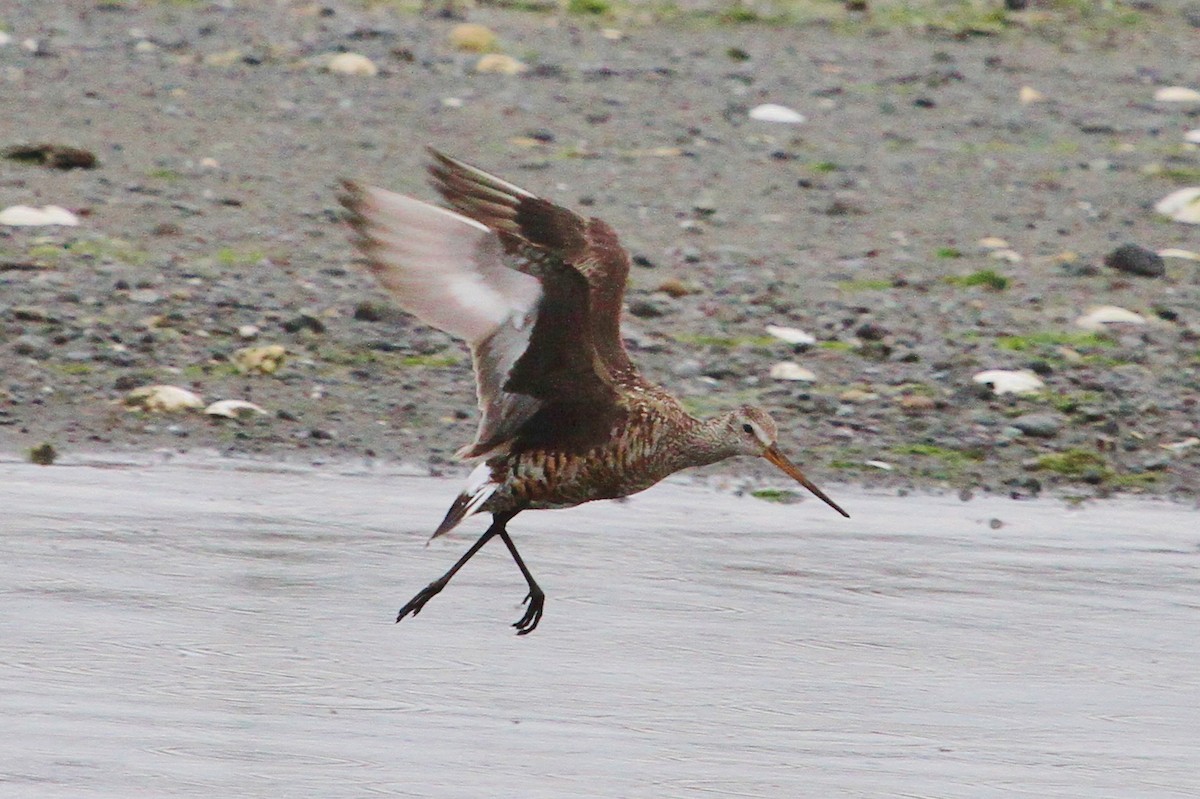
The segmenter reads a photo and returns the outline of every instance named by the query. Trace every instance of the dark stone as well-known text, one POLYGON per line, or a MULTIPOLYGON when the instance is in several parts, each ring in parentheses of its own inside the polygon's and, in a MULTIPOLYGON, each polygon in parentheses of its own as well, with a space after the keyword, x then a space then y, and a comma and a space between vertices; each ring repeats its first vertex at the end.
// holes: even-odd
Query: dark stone
POLYGON ((1109 253, 1104 260, 1105 265, 1116 270, 1132 274, 1150 277, 1159 277, 1165 274, 1165 266, 1163 258, 1153 251, 1133 243, 1126 243, 1109 253))
POLYGON ((326 328, 323 322, 318 318, 311 314, 303 313, 283 323, 284 329, 290 333, 294 333, 304 330, 308 330, 314 333, 324 333, 326 328))

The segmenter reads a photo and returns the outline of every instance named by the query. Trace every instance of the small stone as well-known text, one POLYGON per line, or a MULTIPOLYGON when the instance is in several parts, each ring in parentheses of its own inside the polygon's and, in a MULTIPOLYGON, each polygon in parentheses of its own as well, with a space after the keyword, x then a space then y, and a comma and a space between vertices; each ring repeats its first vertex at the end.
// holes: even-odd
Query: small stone
POLYGON ((44 360, 50 357, 51 353, 50 342, 43 337, 32 334, 19 335, 13 342, 12 349, 18 355, 39 360, 44 360))
POLYGON ((1154 98, 1157 102, 1200 103, 1200 91, 1188 87, 1176 86, 1162 87, 1155 91, 1154 98))
POLYGON ((233 353, 232 360, 240 373, 274 374, 282 365, 286 356, 286 349, 282 346, 277 344, 242 348, 237 350, 233 353))
POLYGON ((238 326, 237 333, 239 337, 245 340, 252 340, 258 336, 261 331, 258 326, 251 324, 238 326))
POLYGON ((200 397, 187 389, 170 385, 151 385, 135 389, 127 394, 124 400, 126 406, 150 412, 177 412, 202 408, 204 404, 200 397))
POLYGON ((1011 246, 1008 241, 1003 238, 992 236, 982 238, 978 241, 978 245, 982 248, 988 250, 1007 249, 1011 246))
POLYGON ((1024 86, 1020 89, 1019 96, 1019 100, 1021 104, 1030 104, 1044 102, 1047 98, 1043 93, 1032 87, 1028 86, 1024 86))
POLYGON ((1125 243, 1105 256, 1104 262, 1106 266, 1123 272, 1150 277, 1162 277, 1166 272, 1163 258, 1158 253, 1133 243, 1125 243))
POLYGON ((988 385, 995 394, 1035 394, 1040 392, 1045 386, 1044 382, 1033 372, 1029 370, 1005 370, 996 369, 979 372, 973 376, 973 382, 988 385))
POLYGON ((1075 320, 1076 326, 1086 330, 1101 331, 1109 324, 1125 324, 1142 325, 1146 324, 1146 320, 1143 316, 1127 309, 1116 306, 1107 305, 1090 308, 1086 313, 1075 320))
POLYGON ((840 402, 856 403, 854 404, 870 402, 879 398, 878 394, 861 389, 853 388, 841 393, 838 398, 840 402))
POLYGON ((375 77, 379 71, 377 66, 367 57, 356 53, 347 52, 337 54, 326 63, 326 68, 330 73, 351 76, 375 77))
POLYGON ((1190 187, 1180 189, 1171 193, 1157 202, 1154 207, 1157 212, 1166 216, 1177 222, 1192 224, 1200 224, 1200 187, 1190 187))
POLYGON ((1016 428, 1023 434, 1030 437, 1043 438, 1051 438, 1057 435, 1062 429, 1062 421, 1057 415, 1046 413, 1029 413, 1017 417, 1010 422, 1012 426, 1016 428))
POLYGON ((674 311, 668 298, 664 297, 660 298, 653 297, 640 297, 632 299, 628 302, 629 314, 639 318, 658 318, 674 311))
POLYGON ((1191 144, 1200 144, 1200 128, 1196 128, 1188 131, 1184 134, 1184 141, 1191 144))
POLYGON ((15 205, 0 211, 0 225, 17 226, 79 226, 79 220, 77 216, 66 209, 56 205, 47 205, 40 208, 22 205, 15 205))
POLYGON ((801 346, 811 346, 815 344, 817 340, 815 336, 803 330, 792 327, 769 325, 765 329, 768 334, 790 344, 801 346))
POLYGON ((206 415, 242 420, 257 415, 263 415, 267 412, 258 405, 247 401, 235 399, 215 401, 203 410, 206 415))
POLYGON ((484 25, 472 23, 463 23, 453 27, 448 34, 449 43, 456 49, 467 52, 484 53, 492 49, 496 41, 496 34, 484 25))
POLYGON ((805 117, 797 111, 778 104, 763 104, 755 107, 749 111, 749 118, 753 120, 787 124, 800 124, 805 122, 805 117))
POLYGON ((676 299, 696 292, 696 290, 678 278, 668 278, 659 285, 656 290, 676 299))
POLYGON ((317 317, 309 313, 302 313, 283 323, 283 328, 290 333, 294 333, 304 330, 308 330, 314 333, 324 333, 326 328, 323 322, 317 317))
POLYGON ((523 63, 515 58, 502 54, 492 53, 482 56, 476 64, 475 71, 482 74, 493 74, 516 75, 525 71, 529 68, 523 63))
POLYGON ((787 361, 775 364, 771 368, 769 374, 772 379, 788 381, 792 381, 815 382, 817 378, 814 372, 794 362, 787 361))
POLYGON ((55 143, 44 143, 33 145, 14 145, 3 152, 7 159, 36 163, 51 168, 64 170, 77 169, 94 169, 98 164, 96 156, 88 150, 55 143))
POLYGON ((902 395, 899 400, 899 404, 902 410, 907 413, 926 413, 935 410, 937 406, 936 401, 931 397, 923 395, 902 395))

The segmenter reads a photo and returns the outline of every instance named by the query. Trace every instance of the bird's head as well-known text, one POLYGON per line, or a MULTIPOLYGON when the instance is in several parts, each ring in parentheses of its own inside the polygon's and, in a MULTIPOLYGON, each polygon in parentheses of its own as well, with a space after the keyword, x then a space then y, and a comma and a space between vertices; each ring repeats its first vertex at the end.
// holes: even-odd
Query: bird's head
POLYGON ((799 483, 842 515, 848 518, 849 514, 806 477, 777 447, 778 428, 775 422, 767 412, 755 406, 744 405, 722 417, 723 437, 734 452, 730 454, 763 457, 799 483))

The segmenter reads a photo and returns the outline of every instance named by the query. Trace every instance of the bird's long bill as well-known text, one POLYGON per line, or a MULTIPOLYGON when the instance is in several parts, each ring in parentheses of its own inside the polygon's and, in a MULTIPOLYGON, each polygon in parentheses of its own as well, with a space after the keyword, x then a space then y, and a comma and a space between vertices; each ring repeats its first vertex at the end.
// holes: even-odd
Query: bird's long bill
POLYGON ((773 445, 765 450, 763 454, 765 458, 845 517, 849 518, 849 514, 806 477, 795 465, 773 445))

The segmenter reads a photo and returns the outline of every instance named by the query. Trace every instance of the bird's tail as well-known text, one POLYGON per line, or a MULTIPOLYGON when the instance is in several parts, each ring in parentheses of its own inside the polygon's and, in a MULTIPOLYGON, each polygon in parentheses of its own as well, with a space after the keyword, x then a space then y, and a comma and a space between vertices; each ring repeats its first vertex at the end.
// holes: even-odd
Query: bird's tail
POLYGON ((492 478, 491 467, 486 463, 482 463, 473 470, 463 491, 452 504, 445 517, 433 534, 430 541, 450 531, 469 515, 479 511, 484 504, 496 491, 501 485, 492 478))

